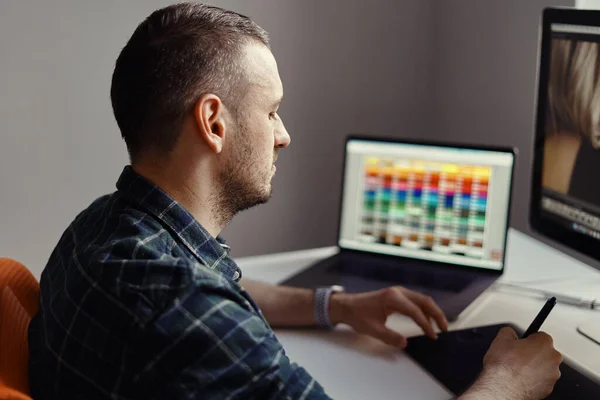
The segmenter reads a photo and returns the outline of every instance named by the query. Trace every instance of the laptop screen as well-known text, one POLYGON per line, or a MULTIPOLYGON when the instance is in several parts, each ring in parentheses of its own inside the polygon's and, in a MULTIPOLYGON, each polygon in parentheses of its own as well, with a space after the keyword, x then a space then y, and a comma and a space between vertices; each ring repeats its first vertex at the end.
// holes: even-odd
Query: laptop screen
POLYGON ((485 150, 360 139, 349 139, 346 144, 345 172, 340 227, 339 247, 343 248, 495 270, 502 270, 508 222, 514 155, 511 151, 485 150))

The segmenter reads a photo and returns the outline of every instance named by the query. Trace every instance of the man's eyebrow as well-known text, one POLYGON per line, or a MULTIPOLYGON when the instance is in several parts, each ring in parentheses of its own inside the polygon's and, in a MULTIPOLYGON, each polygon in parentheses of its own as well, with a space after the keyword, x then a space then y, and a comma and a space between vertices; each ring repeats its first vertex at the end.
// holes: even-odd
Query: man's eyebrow
POLYGON ((274 108, 280 105, 283 101, 283 94, 281 97, 272 104, 273 109, 274 108))

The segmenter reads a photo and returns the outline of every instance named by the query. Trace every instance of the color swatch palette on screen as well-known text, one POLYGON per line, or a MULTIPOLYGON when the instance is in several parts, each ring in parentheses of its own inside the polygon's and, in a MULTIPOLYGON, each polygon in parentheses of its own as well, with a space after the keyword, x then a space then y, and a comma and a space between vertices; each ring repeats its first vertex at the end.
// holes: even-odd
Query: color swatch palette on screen
POLYGON ((451 254, 461 254, 477 258, 483 258, 484 237, 486 218, 488 188, 491 172, 489 167, 440 163, 430 161, 386 159, 370 157, 365 160, 365 181, 360 233, 360 240, 451 254))

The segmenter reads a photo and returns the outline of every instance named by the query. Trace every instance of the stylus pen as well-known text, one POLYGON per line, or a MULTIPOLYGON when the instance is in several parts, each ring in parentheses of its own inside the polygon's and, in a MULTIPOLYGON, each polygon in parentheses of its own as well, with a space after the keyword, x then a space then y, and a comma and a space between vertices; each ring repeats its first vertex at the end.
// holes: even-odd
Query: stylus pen
POLYGON ((556 297, 551 297, 553 298, 548 299, 541 310, 535 318, 524 334, 523 333, 522 339, 526 338, 532 334, 538 332, 540 328, 548 316, 551 311, 554 307, 556 303, 556 297))

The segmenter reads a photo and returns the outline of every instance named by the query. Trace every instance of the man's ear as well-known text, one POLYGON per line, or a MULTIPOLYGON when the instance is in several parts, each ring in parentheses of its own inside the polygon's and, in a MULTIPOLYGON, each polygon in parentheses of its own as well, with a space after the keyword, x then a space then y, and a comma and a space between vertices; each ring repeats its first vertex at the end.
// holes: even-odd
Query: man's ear
POLYGON ((218 154, 222 151, 226 126, 225 116, 226 112, 225 107, 220 98, 213 94, 206 94, 199 98, 194 107, 193 113, 200 137, 214 152, 218 154))

